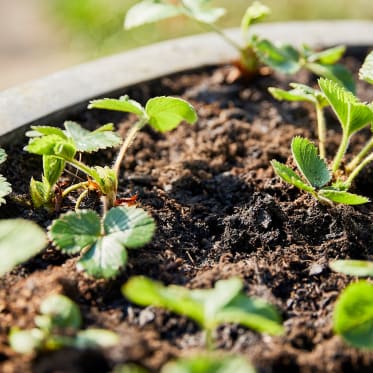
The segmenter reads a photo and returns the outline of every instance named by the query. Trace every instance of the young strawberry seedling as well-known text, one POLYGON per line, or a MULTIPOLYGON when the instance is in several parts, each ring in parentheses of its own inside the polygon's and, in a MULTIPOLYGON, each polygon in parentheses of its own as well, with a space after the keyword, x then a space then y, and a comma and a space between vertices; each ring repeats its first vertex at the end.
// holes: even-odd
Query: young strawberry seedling
POLYGON ((161 307, 181 315, 187 316, 195 321, 205 332, 206 345, 208 349, 213 349, 213 332, 215 328, 224 323, 237 323, 257 331, 274 335, 279 335, 283 333, 283 328, 280 322, 280 318, 277 312, 272 306, 261 300, 248 297, 242 292, 243 285, 241 280, 237 278, 218 281, 213 289, 200 289, 190 290, 184 287, 178 286, 167 286, 144 277, 132 277, 122 288, 123 294, 131 301, 142 306, 150 306, 161 307))
MULTIPOLYGON (((354 194, 348 192, 355 178, 367 164, 373 161, 373 137, 368 141, 366 146, 359 152, 345 168, 341 169, 342 160, 347 150, 351 137, 360 130, 373 122, 373 106, 359 101, 357 97, 347 90, 340 84, 324 78, 319 78, 319 86, 328 103, 336 114, 342 129, 342 139, 329 171, 328 167, 325 161, 318 156, 316 147, 307 139, 299 137, 294 138, 291 145, 292 154, 298 168, 304 178, 304 180, 289 167, 275 160, 271 162, 276 173, 285 181, 311 194, 316 198, 322 201, 355 205, 369 202, 368 198, 354 194)), ((371 66, 371 53, 361 68, 361 75, 366 81, 373 78, 373 70, 371 66)), ((373 123, 370 128, 373 132, 373 123)))
POLYGON ((268 40, 249 32, 252 25, 261 21, 270 14, 270 9, 266 6, 257 1, 248 7, 241 21, 240 26, 244 42, 242 47, 214 24, 227 12, 224 8, 216 8, 211 5, 211 0, 180 0, 176 1, 160 0, 143 0, 128 10, 125 18, 124 27, 128 29, 173 17, 183 15, 197 22, 210 31, 215 32, 237 50, 240 56, 241 66, 247 75, 257 75, 261 63, 277 71, 287 74, 294 74, 302 68, 306 68, 317 75, 326 77, 342 84, 353 92, 355 88, 351 73, 342 65, 336 63, 341 57, 346 49, 342 46, 338 46, 319 52, 313 50, 305 45, 298 49, 288 44, 277 45, 268 40))
POLYGON ((72 347, 82 349, 104 347, 110 347, 117 344, 119 340, 118 336, 109 330, 92 328, 84 330, 80 330, 82 322, 80 311, 76 304, 65 296, 56 294, 48 297, 40 304, 40 315, 35 317, 35 321, 36 327, 30 330, 20 330, 13 327, 8 338, 12 349, 19 353, 32 353, 36 351, 54 350, 66 347, 72 347))

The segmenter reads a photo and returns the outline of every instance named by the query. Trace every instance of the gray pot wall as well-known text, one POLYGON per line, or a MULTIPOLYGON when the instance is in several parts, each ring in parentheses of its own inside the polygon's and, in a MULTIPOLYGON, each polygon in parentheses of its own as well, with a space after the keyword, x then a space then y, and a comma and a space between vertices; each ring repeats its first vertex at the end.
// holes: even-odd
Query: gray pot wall
MULTIPOLYGON (((55 73, 44 78, 26 83, 4 91, 0 93, 0 136, 2 144, 17 137, 32 123, 51 124, 63 114, 68 116, 68 112, 86 107, 89 99, 101 97, 135 84, 184 70, 231 61, 237 57, 237 51, 215 34, 203 34, 160 43, 86 63, 55 73)), ((297 45, 305 43, 315 47, 333 46, 339 44, 350 46, 373 46, 373 21, 312 21, 310 22, 295 22, 263 24, 254 26, 252 32, 275 41, 291 43, 297 45)), ((238 42, 242 41, 239 29, 231 29, 226 32, 238 42)))

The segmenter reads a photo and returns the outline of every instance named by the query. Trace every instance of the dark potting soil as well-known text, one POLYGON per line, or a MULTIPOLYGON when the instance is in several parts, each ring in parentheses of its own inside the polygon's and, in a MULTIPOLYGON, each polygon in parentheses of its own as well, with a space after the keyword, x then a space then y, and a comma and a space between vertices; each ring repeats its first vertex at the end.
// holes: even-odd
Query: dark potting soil
MULTIPOLYGON (((251 360, 260 372, 373 372, 373 354, 348 347, 332 330, 332 313, 338 293, 355 278, 332 272, 328 266, 329 261, 342 258, 373 259, 373 212, 372 203, 356 207, 323 205, 296 189, 283 183, 274 174, 269 162, 272 158, 291 163, 290 143, 293 136, 300 135, 315 140, 315 114, 311 105, 299 103, 279 103, 266 92, 269 85, 287 88, 290 81, 315 84, 315 78, 304 72, 290 78, 276 75, 261 76, 250 82, 240 81, 226 82, 232 75, 232 66, 217 66, 164 78, 127 89, 122 92, 143 103, 149 98, 158 95, 174 95, 183 97, 192 103, 198 111, 199 121, 193 126, 184 124, 172 132, 163 135, 146 128, 135 141, 124 163, 120 183, 120 197, 137 193, 139 205, 151 213, 158 225, 154 239, 147 247, 129 252, 129 264, 118 278, 108 281, 91 279, 75 269, 76 258, 67 257, 50 246, 41 254, 0 279, 0 372, 72 372, 83 373, 108 372, 118 363, 135 362, 155 372, 171 358, 204 350, 202 333, 192 321, 156 308, 140 308, 130 303, 121 295, 120 287, 130 276, 142 274, 169 284, 178 284, 193 288, 210 288, 217 280, 238 276, 244 280, 246 293, 263 298, 277 306, 283 318, 287 333, 279 338, 262 335, 235 325, 223 325, 217 329, 217 347, 223 351, 239 353, 251 360), (76 301, 82 311, 85 327, 104 327, 120 333, 120 344, 111 349, 79 351, 68 349, 29 356, 18 355, 9 348, 7 338, 10 327, 31 328, 41 300, 50 293, 62 293, 76 301)), ((30 176, 40 179, 41 159, 22 151, 20 146, 7 146, 8 160, 4 172, 13 185, 14 195, 0 210, 0 218, 19 217, 32 219, 46 228, 55 216, 42 211, 34 211, 21 201, 27 195, 30 176)), ((89 128, 113 121, 122 135, 136 119, 132 116, 101 111, 85 111, 65 117, 89 128)), ((372 165, 364 170, 354 186, 354 192, 373 198, 372 177, 373 169, 372 165)), ((327 112, 328 130, 328 154, 331 159, 340 139, 340 129, 331 112, 327 112)), ((86 160, 92 164, 110 164, 115 151, 95 153, 86 160)), ((358 82, 358 94, 364 100, 373 100, 373 89, 364 83, 358 82)), ((357 152, 370 133, 363 131, 351 143, 349 154, 357 152)), ((360 51, 360 61, 351 55, 344 61, 357 72, 365 51, 360 51)), ((91 195, 86 203, 88 207, 98 207, 96 195, 91 195)), ((71 208, 74 200, 64 200, 62 212, 71 208)))

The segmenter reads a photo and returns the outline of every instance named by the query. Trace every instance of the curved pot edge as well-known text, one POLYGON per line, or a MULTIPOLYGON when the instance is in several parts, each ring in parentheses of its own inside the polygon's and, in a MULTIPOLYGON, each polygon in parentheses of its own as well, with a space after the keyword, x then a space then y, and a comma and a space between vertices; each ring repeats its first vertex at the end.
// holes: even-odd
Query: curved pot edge
MULTIPOLYGON (((9 136, 4 135, 36 122, 40 118, 48 119, 52 114, 60 112, 69 107, 81 107, 86 104, 89 99, 102 96, 109 92, 113 92, 122 88, 170 74, 199 67, 226 62, 237 57, 237 52, 217 35, 209 33, 176 39, 151 45, 76 66, 50 75, 44 78, 36 80, 11 88, 0 93, 0 137, 6 142, 9 136)), ((267 38, 281 42, 288 42, 298 45, 304 43, 314 46, 330 46, 338 44, 353 45, 372 45, 373 21, 348 21, 318 21, 275 23, 257 25, 253 27, 253 32, 267 38)), ((239 29, 231 29, 227 31, 231 37, 238 41, 242 40, 239 29)))

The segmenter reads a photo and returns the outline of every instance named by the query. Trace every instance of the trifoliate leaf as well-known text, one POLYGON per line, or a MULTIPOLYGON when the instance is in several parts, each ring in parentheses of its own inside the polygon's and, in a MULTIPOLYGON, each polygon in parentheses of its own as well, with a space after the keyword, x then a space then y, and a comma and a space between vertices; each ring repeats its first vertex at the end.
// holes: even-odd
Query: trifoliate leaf
POLYGON ((123 268, 126 264, 128 255, 122 240, 121 233, 113 233, 115 234, 108 235, 98 238, 87 252, 82 256, 77 265, 78 269, 83 269, 90 275, 97 278, 111 278, 116 276, 121 268, 123 268))
POLYGON ((47 126, 32 126, 30 127, 34 130, 31 133, 35 132, 40 136, 55 135, 61 138, 62 139, 67 140, 67 136, 65 134, 63 130, 57 127, 47 126))
POLYGON ((339 84, 350 92, 355 93, 356 88, 355 83, 353 76, 349 70, 344 66, 340 64, 332 64, 332 65, 317 63, 306 63, 306 67, 315 74, 321 77, 326 78, 339 84))
POLYGON ((141 208, 131 207, 120 207, 116 208, 112 208, 106 215, 103 222, 106 235, 107 234, 113 234, 121 232, 121 241, 124 246, 131 249, 141 247, 148 243, 154 234, 155 226, 153 218, 141 208))
POLYGON ((143 0, 130 8, 126 14, 124 24, 124 29, 130 29, 136 27, 141 26, 145 24, 155 22, 169 18, 182 14, 182 8, 178 6, 173 5, 162 0, 143 0))
POLYGON ((359 281, 359 282, 351 284, 344 290, 338 299, 335 307, 333 316, 334 330, 338 334, 349 344, 355 347, 360 348, 373 349, 373 285, 365 281, 359 281))
POLYGON ((244 358, 236 356, 223 356, 216 354, 212 354, 208 355, 201 355, 185 358, 181 358, 175 361, 168 363, 162 368, 161 373, 255 373, 255 369, 244 358))
POLYGON ((13 269, 13 267, 24 262, 41 251, 45 247, 47 242, 46 235, 42 229, 33 222, 21 219, 0 220, 0 276, 13 269))
POLYGON ((272 334, 279 334, 283 331, 279 321, 279 317, 275 310, 269 305, 261 301, 252 299, 247 297, 240 292, 242 285, 241 281, 237 279, 222 280, 217 282, 213 289, 202 289, 190 290, 184 287, 178 286, 165 286, 144 277, 132 277, 122 288, 123 294, 130 300, 140 305, 162 307, 179 314, 184 315, 194 320, 206 329, 212 329, 225 322, 237 323, 258 330, 272 334), (232 294, 229 290, 233 290, 232 294))
POLYGON ((46 180, 49 184, 52 187, 55 183, 56 184, 62 173, 65 168, 65 161, 62 159, 58 158, 54 156, 44 156, 42 157, 43 161, 43 174, 46 180))
POLYGON ((181 0, 187 12, 188 16, 200 22, 210 24, 215 22, 225 14, 227 11, 223 8, 213 8, 209 3, 212 1, 208 0, 181 0))
POLYGON ((241 25, 240 26, 243 33, 244 34, 245 34, 250 26, 261 21, 270 14, 270 8, 269 8, 263 4, 258 1, 255 1, 247 8, 243 17, 241 21, 241 25))
POLYGON ((90 153, 98 150, 119 145, 122 141, 120 137, 110 130, 111 131, 101 129, 101 130, 92 132, 85 129, 75 122, 68 121, 64 123, 67 135, 73 140, 76 146, 77 151, 90 153))
POLYGON ((369 202, 369 198, 355 194, 347 192, 348 191, 341 191, 330 189, 322 189, 319 191, 319 195, 336 203, 341 203, 347 205, 358 205, 362 204, 367 203, 369 202))
POLYGON ((329 265, 332 270, 352 276, 365 277, 369 276, 373 277, 373 262, 369 261, 359 260, 337 260, 330 263, 329 265))
POLYGON ((292 141, 291 147, 293 156, 296 162, 298 168, 309 183, 309 184, 315 188, 320 188, 327 184, 330 180, 331 176, 326 164, 318 155, 316 146, 309 141, 308 139, 299 137, 295 137, 292 141))
POLYGON ((359 71, 359 78, 368 82, 371 84, 373 84, 373 51, 371 51, 366 58, 362 66, 359 71))
POLYGON ((278 100, 283 101, 281 100, 292 101, 303 101, 310 102, 314 104, 318 103, 322 107, 328 106, 328 102, 322 92, 305 85, 296 83, 291 83, 290 85, 293 89, 287 91, 279 88, 271 87, 267 88, 272 95, 272 96, 278 100))
POLYGON ((142 117, 145 116, 144 109, 141 104, 136 101, 131 99, 126 95, 116 99, 107 98, 90 101, 88 109, 104 109, 109 110, 120 111, 129 113, 133 113, 142 117))
POLYGON ((346 46, 341 45, 339 46, 338 46, 326 49, 319 52, 315 52, 311 54, 307 57, 307 61, 312 62, 318 62, 322 64, 326 64, 329 65, 334 64, 339 60, 340 60, 346 50, 346 46))
POLYGON ((261 62, 275 70, 285 74, 293 74, 297 72, 300 68, 299 59, 299 55, 298 51, 291 46, 286 44, 277 46, 268 40, 264 39, 260 39, 254 42, 254 48, 257 55, 261 62))
POLYGON ((46 136, 31 138, 28 145, 24 149, 29 152, 35 154, 46 156, 56 156, 68 160, 72 159, 75 155, 76 149, 74 145, 70 140, 66 140, 57 135, 46 135, 46 136))
POLYGON ((82 210, 78 212, 69 212, 53 222, 49 230, 49 234, 55 245, 65 253, 74 254, 80 251, 84 248, 92 246, 98 239, 101 235, 101 225, 100 218, 97 213, 91 210, 82 210))
POLYGON ((4 149, 2 148, 0 148, 0 164, 4 163, 6 161, 7 157, 7 155, 4 149))
POLYGON ((18 353, 23 354, 29 354, 36 350, 41 349, 43 345, 45 339, 45 335, 42 330, 36 328, 29 330, 19 330, 15 328, 12 328, 9 337, 9 343, 12 349, 18 353))
POLYGON ((339 120, 345 133, 350 136, 355 132, 366 126, 369 123, 373 121, 373 112, 369 106, 361 102, 350 92, 337 83, 327 79, 321 78, 319 81, 319 85, 328 100, 339 120))
POLYGON ((80 311, 77 305, 67 297, 63 295, 59 294, 53 294, 44 299, 40 306, 40 313, 43 315, 49 316, 51 320, 51 326, 54 328, 65 328, 78 329, 81 327, 82 321, 80 311))
POLYGON ((12 188, 11 185, 4 176, 0 175, 0 205, 6 203, 5 197, 12 192, 12 188))
POLYGON ((119 341, 118 335, 113 332, 103 329, 92 328, 84 330, 78 332, 74 341, 74 347, 80 349, 95 348, 99 347, 104 348, 115 346, 119 341))
POLYGON ((162 96, 163 97, 156 97, 149 100, 146 105, 145 110, 149 118, 149 124, 156 130, 162 132, 170 131, 175 128, 184 120, 190 124, 194 124, 198 118, 195 109, 186 101, 178 98, 162 96))
POLYGON ((311 186, 305 183, 292 169, 281 163, 276 160, 272 160, 271 163, 277 175, 286 182, 295 186, 300 189, 310 193, 313 193, 315 189, 311 186))

